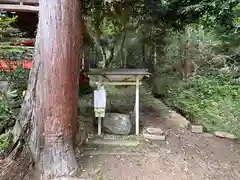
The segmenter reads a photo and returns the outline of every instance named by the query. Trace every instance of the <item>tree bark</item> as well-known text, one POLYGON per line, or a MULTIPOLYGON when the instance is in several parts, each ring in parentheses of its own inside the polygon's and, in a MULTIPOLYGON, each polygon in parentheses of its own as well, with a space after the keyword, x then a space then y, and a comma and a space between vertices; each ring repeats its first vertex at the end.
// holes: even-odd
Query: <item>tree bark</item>
POLYGON ((42 86, 40 86, 41 112, 44 128, 44 135, 43 170, 42 179, 64 176, 69 176, 70 173, 78 167, 74 153, 73 142, 75 138, 77 117, 78 80, 80 72, 80 50, 81 46, 80 9, 80 0, 40 0, 39 4, 40 42, 40 55, 42 60, 42 70, 40 79, 42 86))
MULTIPOLYGON (((76 132, 78 84, 78 80, 80 72, 81 28, 81 8, 79 0, 40 0, 40 7, 38 31, 36 39, 35 56, 32 69, 30 73, 28 88, 20 113, 13 130, 13 149, 9 155, 7 168, 2 173, 2 180, 23 180, 29 172, 29 167, 33 167, 34 171, 40 173, 41 179, 49 179, 58 177, 69 176, 71 172, 77 168, 77 164, 74 152, 73 144, 76 132)), ((37 179, 35 177, 29 179, 37 179)))

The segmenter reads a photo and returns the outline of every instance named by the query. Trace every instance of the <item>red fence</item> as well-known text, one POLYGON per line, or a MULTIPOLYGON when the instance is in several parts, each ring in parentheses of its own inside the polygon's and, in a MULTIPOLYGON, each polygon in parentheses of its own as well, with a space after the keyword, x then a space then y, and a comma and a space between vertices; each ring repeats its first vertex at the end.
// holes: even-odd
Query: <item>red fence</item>
POLYGON ((2 71, 11 72, 11 71, 19 66, 23 67, 21 68, 24 69, 31 69, 32 67, 32 60, 20 60, 22 61, 16 60, 0 60, 0 70, 2 71))
MULTIPOLYGON (((0 71, 10 72, 14 70, 13 69, 17 68, 19 66, 23 69, 31 69, 32 67, 32 60, 0 60, 0 71)), ((80 84, 87 83, 89 82, 89 78, 83 74, 81 74, 79 80, 80 84)))

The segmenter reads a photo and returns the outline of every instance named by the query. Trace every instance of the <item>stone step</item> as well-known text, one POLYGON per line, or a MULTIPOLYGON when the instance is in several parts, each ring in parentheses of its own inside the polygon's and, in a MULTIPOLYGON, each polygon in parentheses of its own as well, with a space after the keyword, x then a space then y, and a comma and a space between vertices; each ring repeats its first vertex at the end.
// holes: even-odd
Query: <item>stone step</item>
POLYGON ((157 158, 160 156, 157 152, 149 152, 145 153, 147 152, 127 151, 116 151, 116 152, 104 150, 92 150, 88 149, 90 150, 85 150, 82 152, 82 156, 96 156, 100 155, 113 156, 118 156, 116 155, 121 156, 144 156, 148 157, 157 158))
POLYGON ((113 139, 91 139, 85 144, 90 145, 96 145, 111 146, 126 146, 135 147, 140 145, 140 141, 138 140, 129 140, 117 139, 111 140, 113 139))
POLYGON ((144 140, 144 137, 140 135, 139 136, 135 135, 126 135, 128 136, 117 135, 105 134, 101 136, 97 139, 101 138, 99 139, 112 140, 144 140))
POLYGON ((143 135, 144 138, 151 140, 165 141, 166 139, 166 135, 159 135, 149 134, 144 132, 143 135))
POLYGON ((238 139, 236 136, 230 133, 221 131, 217 131, 213 134, 216 136, 222 138, 233 139, 234 140, 238 139))
POLYGON ((154 140, 165 141, 166 140, 166 136, 164 132, 159 128, 155 128, 149 127, 143 130, 143 137, 146 139, 150 140, 154 140))
POLYGON ((191 132, 196 133, 203 133, 204 131, 204 129, 202 125, 199 125, 194 124, 190 125, 190 128, 191 132))

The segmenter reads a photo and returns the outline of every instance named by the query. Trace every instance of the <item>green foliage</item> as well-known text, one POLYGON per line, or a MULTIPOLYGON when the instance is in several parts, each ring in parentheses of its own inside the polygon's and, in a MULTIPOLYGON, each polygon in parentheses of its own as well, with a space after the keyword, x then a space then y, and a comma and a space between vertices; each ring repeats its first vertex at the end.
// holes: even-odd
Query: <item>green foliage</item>
MULTIPOLYGON (((237 37, 236 33, 239 26, 238 20, 239 16, 237 12, 239 2, 236 0, 230 0, 226 1, 222 0, 210 0, 192 1, 186 0, 182 1, 178 0, 165 0, 135 1, 117 0, 118 1, 107 0, 103 1, 97 0, 95 1, 84 1, 84 13, 88 32, 96 50, 97 58, 102 62, 100 64, 106 67, 124 67, 128 64, 135 65, 130 61, 137 61, 134 59, 139 59, 135 66, 141 66, 141 64, 147 64, 148 66, 152 66, 152 59, 151 55, 154 48, 157 48, 157 54, 161 59, 164 54, 162 50, 165 44, 165 38, 168 31, 181 32, 185 29, 186 25, 194 23, 197 28, 202 27, 202 28, 211 27, 211 34, 216 34, 215 30, 219 31, 217 36, 222 36, 232 34, 231 43, 237 37), (147 50, 149 52, 143 52, 141 49, 144 45, 147 50), (140 56, 139 51, 145 54, 140 56), (132 54, 135 56, 133 60, 131 58, 132 54), (144 62, 146 58, 149 62, 144 62)), ((235 43, 240 42, 236 40, 235 43)))
MULTIPOLYGON (((234 56, 236 56, 240 54, 240 24, 239 20, 240 14, 240 3, 236 4, 238 5, 233 6, 232 13, 232 18, 228 18, 228 21, 232 23, 232 28, 228 30, 224 27, 219 24, 218 23, 215 27, 215 31, 219 37, 219 38, 222 42, 222 46, 221 48, 225 53, 230 54, 234 56)), ((235 57, 233 57, 233 60, 235 60, 235 57)))
POLYGON ((4 37, 8 36, 12 36, 14 32, 14 29, 9 25, 14 22, 15 22, 16 18, 14 17, 15 18, 10 18, 5 15, 1 14, 0 15, 0 39, 1 41, 4 37))
POLYGON ((3 71, 0 73, 1 81, 8 82, 8 85, 5 90, 1 90, 0 93, 0 134, 3 134, 0 138, 1 143, 5 142, 4 134, 14 125, 16 118, 18 115, 20 108, 22 102, 24 97, 24 93, 23 93, 27 88, 27 83, 29 71, 25 70, 23 70, 19 67, 10 72, 3 72, 3 71))
POLYGON ((15 58, 20 59, 27 54, 29 54, 30 50, 28 48, 22 47, 18 47, 10 46, 10 43, 14 42, 16 40, 12 41, 12 39, 17 36, 20 37, 21 37, 23 33, 20 33, 18 29, 12 27, 11 24, 15 22, 18 19, 15 17, 11 18, 6 15, 0 13, 0 58, 9 58, 15 56, 15 58))
POLYGON ((180 109, 194 121, 199 121, 205 125, 209 130, 225 130, 239 135, 238 126, 239 122, 238 117, 239 99, 238 80, 230 73, 239 74, 231 69, 227 72, 221 72, 221 70, 227 67, 233 67, 237 68, 235 61, 240 62, 239 6, 239 1, 235 0, 203 0, 199 1, 179 0, 124 1, 89 1, 87 8, 87 20, 89 32, 94 32, 92 35, 105 62, 111 62, 112 67, 126 67, 126 64, 132 67, 146 67, 150 69, 151 65, 155 65, 155 69, 154 74, 151 79, 152 87, 155 95, 159 95, 172 105, 180 109), (183 81, 182 71, 188 71, 189 79, 183 81), (196 68, 192 70, 185 66, 186 62, 190 64, 195 64, 196 68))
POLYGON ((19 66, 18 67, 12 70, 12 72, 1 72, 2 77, 10 83, 12 89, 13 89, 18 91, 18 95, 21 95, 22 92, 27 89, 28 76, 30 71, 31 70, 26 69, 22 69, 22 68, 23 67, 19 66))
MULTIPOLYGON (((182 79, 180 70, 186 68, 182 66, 183 61, 187 61, 187 62, 196 64, 196 72, 222 67, 224 67, 229 56, 223 54, 220 49, 222 44, 221 40, 216 37, 214 30, 206 30, 203 26, 195 24, 190 25, 186 26, 184 32, 176 32, 171 29, 168 33, 165 38, 164 56, 158 64, 157 73, 164 77, 169 76, 174 76, 174 78, 182 79)), ((190 75, 193 72, 189 72, 190 75)))
POLYGON ((4 149, 8 147, 9 143, 8 140, 8 136, 5 134, 1 134, 0 137, 0 149, 4 149))
POLYGON ((8 43, 0 43, 0 47, 1 49, 0 54, 0 58, 7 59, 14 59, 21 60, 25 58, 26 57, 32 57, 33 52, 33 48, 31 47, 12 46, 8 43))
POLYGON ((87 28, 87 33, 90 40, 86 41, 89 44, 84 44, 89 48, 88 46, 93 46, 97 53, 99 53, 100 58, 101 62, 98 62, 99 66, 106 67, 110 66, 113 61, 119 60, 117 57, 123 58, 125 41, 126 39, 126 31, 132 29, 133 29, 134 21, 136 21, 136 18, 133 18, 133 9, 130 2, 127 3, 122 1, 96 1, 90 1, 85 2, 85 20, 87 28))
POLYGON ((5 150, 6 152, 8 148, 9 148, 11 140, 11 135, 8 133, 3 133, 5 134, 0 134, 0 150, 5 150))
POLYGON ((240 137, 240 114, 239 110, 240 106, 240 91, 239 87, 240 83, 240 78, 235 78, 229 71, 223 72, 218 71, 216 72, 210 72, 206 74, 196 76, 190 79, 186 82, 177 88, 172 88, 168 90, 169 95, 166 101, 171 105, 179 109, 190 117, 187 117, 194 122, 198 122, 202 124, 210 131, 214 131, 219 130, 229 132, 235 134, 240 137))
POLYGON ((9 129, 10 129, 14 126, 17 115, 18 116, 21 104, 23 100, 24 96, 24 91, 27 87, 28 71, 24 71, 20 68, 16 68, 13 72, 1 72, 0 75, 1 79, 0 81, 4 81, 9 83, 7 89, 3 91, 1 89, 0 94, 0 154, 1 156, 1 151, 6 152, 9 147, 11 139, 10 140, 10 136, 9 129))
POLYGON ((239 67, 232 63, 233 57, 238 58, 236 49, 240 46, 239 42, 234 41, 234 39, 239 39, 236 32, 232 32, 227 37, 224 33, 216 34, 216 28, 206 28, 202 25, 196 24, 185 26, 184 31, 178 32, 171 30, 166 37, 166 45, 164 51, 165 55, 157 69, 157 73, 154 74, 152 82, 153 84, 153 93, 162 99, 171 107, 176 109, 193 122, 202 124, 210 131, 214 131, 219 130, 229 132, 235 134, 240 137, 240 115, 239 111, 240 105, 240 90, 239 88, 240 78, 234 78, 239 76, 239 67), (190 77, 186 80, 182 80, 181 72, 185 67, 181 64, 186 61, 196 63, 197 67, 196 74, 194 74, 190 71, 190 77), (224 37, 229 39, 225 42, 223 37, 224 37))

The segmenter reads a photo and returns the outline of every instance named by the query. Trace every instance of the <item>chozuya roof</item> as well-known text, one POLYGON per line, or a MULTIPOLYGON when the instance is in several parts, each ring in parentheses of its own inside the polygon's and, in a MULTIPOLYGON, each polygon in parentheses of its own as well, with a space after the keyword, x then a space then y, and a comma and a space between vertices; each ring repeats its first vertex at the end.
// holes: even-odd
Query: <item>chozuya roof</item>
POLYGON ((37 12, 39 11, 39 7, 38 6, 39 0, 0 0, 0 9, 7 11, 16 12, 37 12))
POLYGON ((147 69, 89 69, 91 70, 87 73, 90 75, 149 75, 152 73, 149 73, 147 69))

